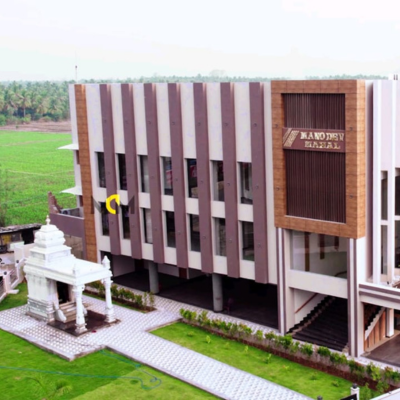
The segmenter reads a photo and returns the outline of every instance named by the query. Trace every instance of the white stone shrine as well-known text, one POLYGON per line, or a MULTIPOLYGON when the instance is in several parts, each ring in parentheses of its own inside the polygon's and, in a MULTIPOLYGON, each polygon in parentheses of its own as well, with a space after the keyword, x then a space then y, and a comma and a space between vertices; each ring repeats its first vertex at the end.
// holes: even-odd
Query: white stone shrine
POLYGON ((110 262, 106 256, 101 264, 95 263, 75 258, 71 253, 71 248, 65 245, 64 233, 55 226, 50 224, 50 220, 47 216, 46 223, 35 234, 35 246, 30 250, 30 254, 25 263, 24 270, 28 284, 28 294, 27 315, 50 322, 59 321, 66 323, 72 318, 76 320, 75 334, 87 332, 85 318, 86 312, 82 300, 82 293, 86 284, 101 280, 105 287, 106 302, 105 313, 105 323, 115 322, 114 312, 111 297, 111 279, 110 262))

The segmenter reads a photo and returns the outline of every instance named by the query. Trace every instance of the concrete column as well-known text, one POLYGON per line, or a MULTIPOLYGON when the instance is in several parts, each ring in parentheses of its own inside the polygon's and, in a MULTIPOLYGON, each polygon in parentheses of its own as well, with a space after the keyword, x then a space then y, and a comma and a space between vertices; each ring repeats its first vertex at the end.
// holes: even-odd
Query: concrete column
POLYGON ((381 274, 381 192, 381 138, 383 137, 382 130, 382 100, 382 81, 375 81, 373 85, 373 185, 375 196, 373 196, 373 236, 372 240, 373 254, 373 284, 380 284, 381 274))
POLYGON ((354 395, 354 393, 357 397, 357 400, 359 400, 360 396, 360 390, 358 386, 356 385, 358 384, 353 384, 353 386, 351 388, 351 393, 349 394, 354 395))
POLYGON ((219 312, 223 311, 223 298, 222 279, 222 275, 214 273, 212 275, 213 301, 213 308, 214 312, 219 312))
POLYGON ((148 262, 149 277, 150 291, 154 294, 160 293, 159 292, 159 280, 158 273, 157 264, 151 261, 148 262))
POLYGON ((86 324, 84 316, 82 298, 82 293, 84 289, 84 285, 78 285, 80 286, 75 286, 73 287, 73 291, 75 295, 76 305, 76 326, 75 333, 80 334, 81 334, 87 331, 86 324))
POLYGON ((106 302, 105 313, 106 317, 105 320, 108 324, 109 323, 115 322, 114 308, 113 307, 111 295, 111 288, 112 280, 109 278, 103 280, 103 283, 105 287, 105 298, 106 302))
POLYGON ((9 271, 1 271, 1 273, 3 277, 4 289, 6 293, 7 293, 11 292, 12 288, 11 287, 11 283, 9 271))
POLYGON ((394 309, 391 309, 387 308, 386 311, 386 336, 388 337, 392 337, 394 334, 394 309))

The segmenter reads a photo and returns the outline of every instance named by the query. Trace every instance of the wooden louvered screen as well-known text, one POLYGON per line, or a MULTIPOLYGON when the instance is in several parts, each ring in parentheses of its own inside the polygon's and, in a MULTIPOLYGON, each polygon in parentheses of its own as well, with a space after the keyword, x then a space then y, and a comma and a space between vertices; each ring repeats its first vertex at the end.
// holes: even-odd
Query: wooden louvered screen
MULTIPOLYGON (((286 173, 287 215, 305 218, 345 223, 346 209, 345 153, 324 152, 297 150, 285 150, 286 173)), ((341 94, 284 94, 285 127, 313 129, 345 129, 345 96, 341 94)))

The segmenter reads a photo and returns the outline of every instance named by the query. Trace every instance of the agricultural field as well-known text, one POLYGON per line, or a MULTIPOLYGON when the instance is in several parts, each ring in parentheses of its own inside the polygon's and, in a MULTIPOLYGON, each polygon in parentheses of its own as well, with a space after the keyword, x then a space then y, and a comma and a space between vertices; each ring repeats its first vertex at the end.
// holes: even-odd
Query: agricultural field
POLYGON ((60 191, 74 186, 73 154, 68 150, 56 150, 60 147, 71 143, 71 135, 64 133, 44 133, 32 132, 0 131, 0 204, 2 208, 6 208, 6 225, 25 224, 38 222, 43 223, 48 213, 47 198, 48 190, 54 193, 59 203, 64 208, 70 208, 76 205, 75 197, 68 194, 61 194, 60 191))

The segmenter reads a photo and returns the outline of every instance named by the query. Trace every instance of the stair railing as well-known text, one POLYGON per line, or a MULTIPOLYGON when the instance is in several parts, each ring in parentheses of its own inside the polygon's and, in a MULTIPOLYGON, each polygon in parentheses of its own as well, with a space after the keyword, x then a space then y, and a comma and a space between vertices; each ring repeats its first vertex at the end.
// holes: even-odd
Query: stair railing
POLYGON ((371 323, 365 332, 365 340, 367 340, 369 336, 375 327, 380 318, 383 313, 385 309, 386 308, 382 307, 381 308, 377 315, 376 315, 371 323))
POLYGON ((295 311, 295 315, 296 314, 300 311, 311 301, 320 293, 314 293, 306 302, 295 311))

